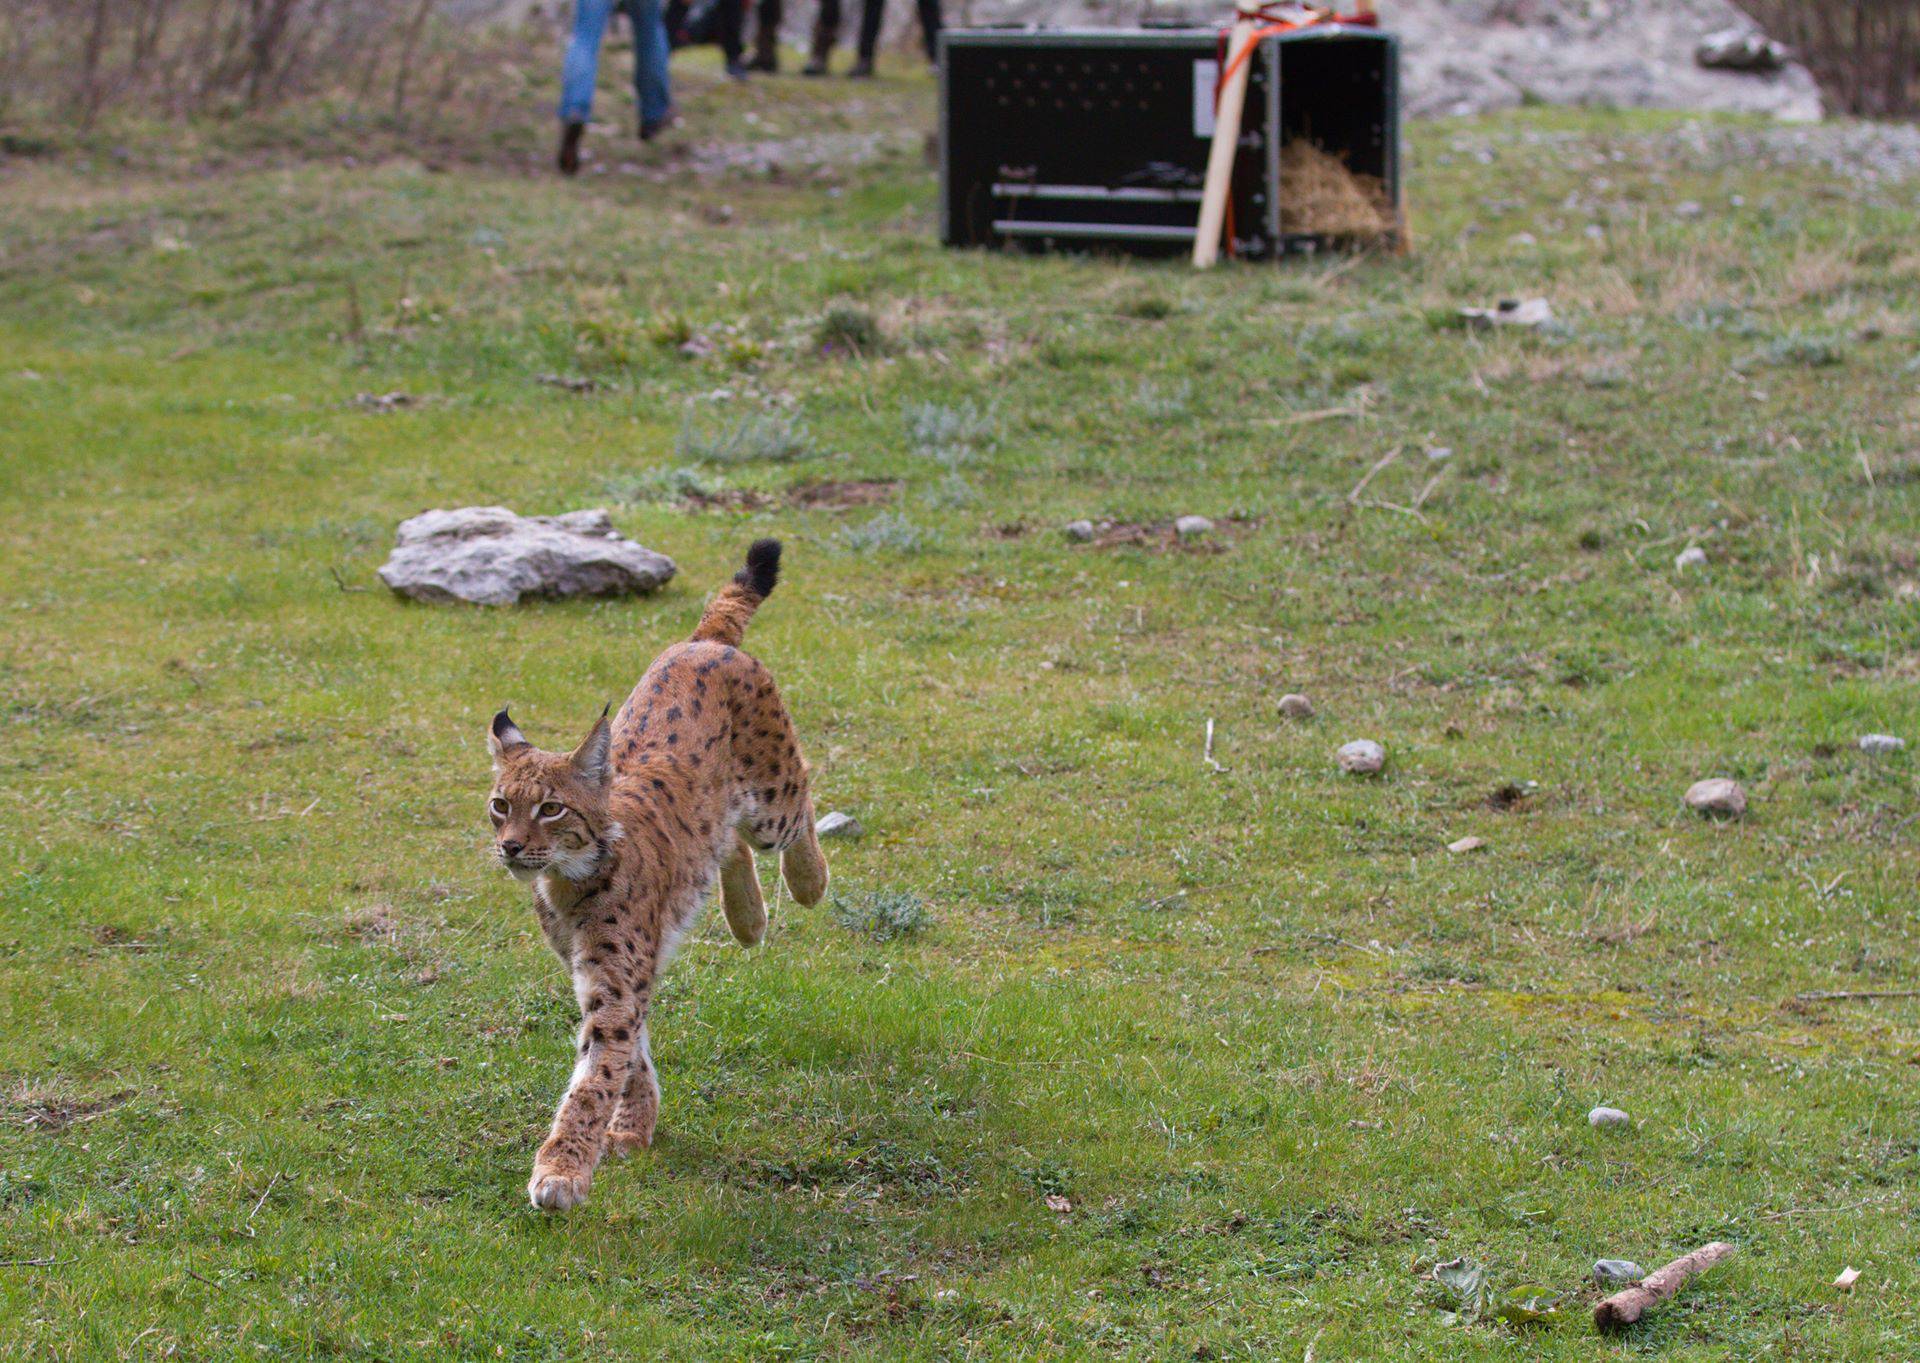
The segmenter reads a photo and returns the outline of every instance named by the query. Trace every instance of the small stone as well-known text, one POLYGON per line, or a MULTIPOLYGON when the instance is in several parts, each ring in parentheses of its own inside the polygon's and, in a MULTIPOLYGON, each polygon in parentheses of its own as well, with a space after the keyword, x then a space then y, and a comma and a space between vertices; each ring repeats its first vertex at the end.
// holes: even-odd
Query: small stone
POLYGON ((1383 747, 1375 741, 1363 739, 1349 742, 1338 749, 1337 756, 1340 765, 1347 773, 1357 775, 1370 775, 1379 773, 1384 766, 1385 754, 1383 747))
MULTIPOLYGON (((1469 327, 1516 326, 1530 328, 1540 327, 1553 320, 1553 313, 1549 301, 1541 296, 1524 300, 1504 299, 1492 308, 1468 307, 1460 310, 1460 315, 1469 327)), ((1518 237, 1528 237, 1526 244, 1533 244, 1529 234, 1521 233, 1518 237)))
POLYGON ((1624 1259, 1600 1259, 1595 1262, 1591 1270, 1593 1279, 1597 1285, 1603 1287, 1623 1287, 1639 1281, 1646 1276, 1642 1266, 1633 1261, 1624 1259))
POLYGON ((1184 539, 1208 534, 1214 530, 1214 523, 1206 517, 1192 514, 1179 517, 1175 522, 1175 530, 1184 539))
POLYGON ((1442 462, 1452 457, 1454 452, 1451 447, 1441 446, 1427 448, 1424 455, 1429 462, 1442 462))
POLYGON ((1590 1126, 1597 1129, 1623 1126, 1629 1124, 1631 1119, 1625 1111, 1607 1106, 1597 1106, 1590 1111, 1588 1118, 1590 1126))
POLYGON ((1861 1270, 1848 1265, 1834 1280, 1833 1286, 1843 1292, 1851 1292, 1855 1284, 1861 1276, 1861 1270))
POLYGON ((1071 541, 1083 543, 1092 541, 1095 534, 1095 528, 1092 521, 1087 519, 1080 519, 1067 523, 1063 528, 1065 536, 1071 541))
POLYGON ((1737 818, 1745 813, 1747 806, 1747 795, 1737 781, 1725 778, 1711 778, 1695 782, 1684 794, 1685 803, 1695 811, 1712 817, 1737 818))
POLYGON ((1312 718, 1315 712, 1314 707, 1307 696, 1297 693, 1287 693, 1278 700, 1278 709, 1283 716, 1290 719, 1301 720, 1312 718))
POLYGON ((1468 835, 1448 844, 1446 849, 1451 853, 1469 853, 1480 849, 1485 846, 1484 840, 1476 836, 1468 835))
POLYGON ((815 831, 818 838, 857 838, 863 835, 864 829, 857 819, 842 812, 834 811, 826 814, 817 821, 815 831))
POLYGON ((1708 560, 1704 549, 1698 546, 1690 546, 1675 557, 1674 564, 1675 571, 1684 571, 1693 567, 1704 566, 1708 560))
POLYGON ((1904 740, 1894 735, 1875 733, 1871 733, 1861 737, 1858 741, 1858 746, 1862 752, 1875 756, 1889 755, 1904 749, 1904 740))

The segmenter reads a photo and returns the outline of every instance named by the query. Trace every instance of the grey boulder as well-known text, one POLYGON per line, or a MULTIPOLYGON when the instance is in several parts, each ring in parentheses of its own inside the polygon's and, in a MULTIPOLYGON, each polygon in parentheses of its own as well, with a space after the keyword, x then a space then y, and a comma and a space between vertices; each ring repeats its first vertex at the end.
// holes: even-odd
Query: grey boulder
POLYGON ((673 561, 618 534, 605 509, 579 510, 552 517, 522 517, 501 506, 426 511, 399 524, 394 551, 377 575, 396 594, 428 602, 460 601, 488 605, 512 605, 522 600, 636 594, 654 591, 675 576, 673 561))

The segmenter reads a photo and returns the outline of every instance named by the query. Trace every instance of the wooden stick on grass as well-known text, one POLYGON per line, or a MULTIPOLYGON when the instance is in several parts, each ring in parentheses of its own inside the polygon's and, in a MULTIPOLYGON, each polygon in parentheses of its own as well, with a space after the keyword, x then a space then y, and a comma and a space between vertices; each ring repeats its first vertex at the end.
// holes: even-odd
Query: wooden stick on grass
POLYGON ((1648 1275, 1638 1283, 1606 1298, 1595 1308, 1595 1327, 1602 1332, 1619 1331, 1638 1321, 1646 1311, 1671 1298, 1693 1278, 1732 1254, 1735 1246, 1716 1241, 1695 1250, 1648 1275))

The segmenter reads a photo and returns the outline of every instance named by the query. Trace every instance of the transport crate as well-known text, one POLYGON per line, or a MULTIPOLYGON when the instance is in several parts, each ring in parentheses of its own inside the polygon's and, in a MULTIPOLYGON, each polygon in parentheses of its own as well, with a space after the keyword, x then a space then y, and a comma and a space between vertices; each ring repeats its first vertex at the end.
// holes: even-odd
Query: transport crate
MULTIPOLYGON (((953 246, 1022 245, 1039 249, 1086 249, 1103 245, 1147 254, 1191 251, 1211 138, 1221 42, 1213 29, 1080 29, 1023 27, 948 29, 940 37, 940 206, 943 242, 953 246)), ((1255 50, 1232 185, 1232 254, 1254 260, 1335 245, 1324 233, 1282 231, 1286 187, 1280 149, 1293 138, 1305 138, 1343 159, 1349 170, 1381 181, 1397 219, 1401 200, 1397 43, 1378 28, 1326 24, 1268 37, 1255 50)))

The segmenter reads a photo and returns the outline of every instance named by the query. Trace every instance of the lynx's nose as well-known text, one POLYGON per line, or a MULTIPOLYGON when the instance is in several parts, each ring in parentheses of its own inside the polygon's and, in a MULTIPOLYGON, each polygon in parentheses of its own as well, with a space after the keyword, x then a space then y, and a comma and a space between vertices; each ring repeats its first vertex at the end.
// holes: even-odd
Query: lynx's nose
POLYGON ((503 854, 509 858, 517 857, 524 845, 521 841, 505 840, 500 843, 500 848, 503 854))

